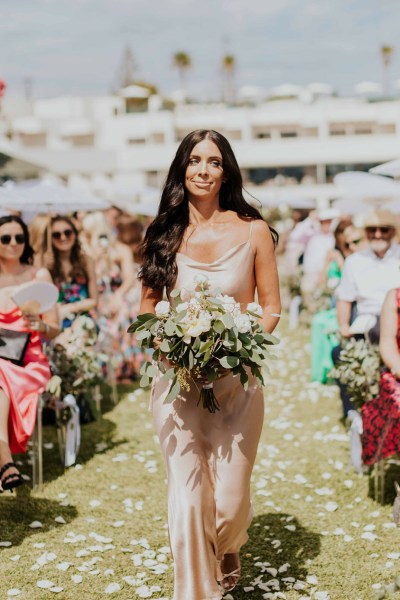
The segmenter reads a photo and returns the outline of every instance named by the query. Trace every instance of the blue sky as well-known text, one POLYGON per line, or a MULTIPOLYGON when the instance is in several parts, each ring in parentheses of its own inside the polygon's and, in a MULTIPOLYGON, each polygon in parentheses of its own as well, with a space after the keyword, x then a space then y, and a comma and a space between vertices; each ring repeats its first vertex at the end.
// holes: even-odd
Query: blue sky
POLYGON ((172 67, 172 56, 178 49, 190 53, 193 64, 187 78, 187 87, 192 95, 218 98, 220 94, 219 67, 223 53, 235 54, 237 62, 236 85, 255 84, 267 89, 286 82, 304 84, 316 81, 332 83, 339 93, 350 93, 353 85, 362 80, 382 81, 382 69, 378 50, 383 43, 395 46, 391 78, 400 80, 400 0, 247 0, 14 0, 2 0, 0 10, 0 78, 6 79, 9 95, 23 95, 23 79, 32 77, 34 97, 53 96, 59 94, 103 94, 109 91, 125 45, 130 43, 138 68, 136 77, 156 84, 165 95, 179 87, 178 73, 172 67))

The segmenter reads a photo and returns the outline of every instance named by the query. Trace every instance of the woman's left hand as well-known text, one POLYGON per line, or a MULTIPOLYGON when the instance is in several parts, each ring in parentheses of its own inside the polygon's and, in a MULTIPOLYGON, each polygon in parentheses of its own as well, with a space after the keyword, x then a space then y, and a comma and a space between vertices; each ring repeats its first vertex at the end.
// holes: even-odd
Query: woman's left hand
POLYGON ((46 325, 38 315, 32 314, 24 314, 24 323, 26 328, 31 331, 35 331, 44 332, 46 329, 46 325))

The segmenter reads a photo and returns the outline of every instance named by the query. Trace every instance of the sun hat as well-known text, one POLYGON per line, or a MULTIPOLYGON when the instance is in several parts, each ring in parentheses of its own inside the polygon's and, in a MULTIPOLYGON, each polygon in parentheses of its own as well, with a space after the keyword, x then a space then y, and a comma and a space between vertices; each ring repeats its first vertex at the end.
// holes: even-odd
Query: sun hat
POLYGON ((318 211, 317 217, 319 221, 328 221, 337 219, 340 215, 340 213, 337 209, 333 208, 328 208, 318 211))
POLYGON ((390 227, 395 229, 397 226, 396 222, 397 222, 396 216, 388 210, 382 209, 374 209, 365 215, 363 222, 363 228, 372 227, 390 227))

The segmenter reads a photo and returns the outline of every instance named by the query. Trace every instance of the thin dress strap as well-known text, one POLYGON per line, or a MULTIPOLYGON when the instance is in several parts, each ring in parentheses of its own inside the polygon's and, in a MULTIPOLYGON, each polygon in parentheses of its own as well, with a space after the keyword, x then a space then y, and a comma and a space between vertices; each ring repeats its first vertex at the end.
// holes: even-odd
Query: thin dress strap
POLYGON ((253 228, 255 219, 254 221, 254 219, 251 221, 250 230, 248 242, 250 242, 252 238, 253 228))

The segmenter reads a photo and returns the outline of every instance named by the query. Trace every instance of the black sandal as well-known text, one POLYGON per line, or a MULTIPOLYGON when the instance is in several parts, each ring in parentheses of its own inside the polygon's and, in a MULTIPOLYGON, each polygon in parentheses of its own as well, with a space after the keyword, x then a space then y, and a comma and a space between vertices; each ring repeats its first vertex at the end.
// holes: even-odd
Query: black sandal
POLYGON ((7 490, 13 491, 13 489, 18 487, 24 484, 25 482, 23 478, 19 472, 11 474, 2 479, 2 476, 8 469, 13 467, 17 469, 16 463, 12 462, 4 464, 0 471, 0 478, 1 488, 0 493, 7 490))

